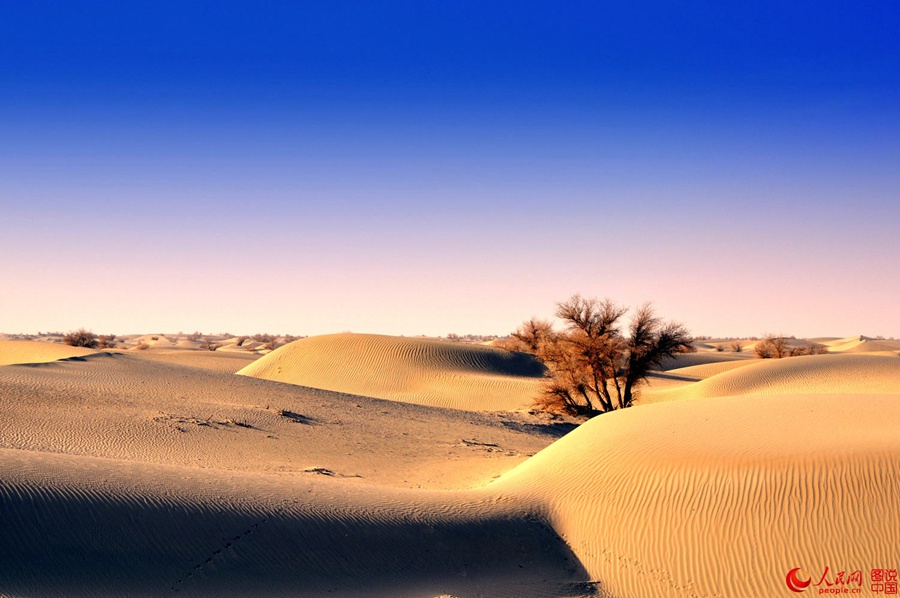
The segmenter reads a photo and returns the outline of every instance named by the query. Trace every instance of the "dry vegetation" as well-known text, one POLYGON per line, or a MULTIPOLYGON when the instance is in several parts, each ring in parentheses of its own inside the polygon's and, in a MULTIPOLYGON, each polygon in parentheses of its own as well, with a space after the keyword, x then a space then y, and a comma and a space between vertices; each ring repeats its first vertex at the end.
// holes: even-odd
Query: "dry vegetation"
POLYGON ((112 334, 106 335, 98 335, 81 327, 80 329, 65 334, 62 338, 62 342, 67 345, 75 347, 81 347, 95 349, 115 348, 118 344, 116 335, 112 334))
POLYGON ((790 346, 789 337, 777 335, 765 335, 764 339, 757 343, 754 350, 758 358, 767 359, 772 358, 777 359, 796 356, 825 354, 829 352, 826 346, 814 343, 798 346, 790 346))
POLYGON ((205 350, 214 351, 218 349, 221 345, 217 343, 210 337, 203 337, 202 341, 202 346, 205 350))
POLYGON ((665 322, 656 316, 651 306, 647 303, 636 310, 625 333, 621 321, 629 309, 608 300, 587 299, 577 295, 558 304, 556 314, 565 324, 564 331, 556 331, 548 321, 532 319, 524 323, 512 336, 510 341, 500 343, 501 348, 533 354, 547 366, 549 375, 537 404, 542 409, 590 416, 632 406, 640 387, 646 380, 651 370, 667 358, 679 353, 693 351, 692 340, 684 325, 665 322))

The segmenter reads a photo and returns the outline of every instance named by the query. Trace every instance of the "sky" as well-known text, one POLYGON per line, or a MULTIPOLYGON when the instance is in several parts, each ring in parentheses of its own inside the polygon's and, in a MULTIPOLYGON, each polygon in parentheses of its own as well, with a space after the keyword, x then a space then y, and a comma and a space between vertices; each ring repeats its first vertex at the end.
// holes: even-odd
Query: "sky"
POLYGON ((0 331, 10 333, 89 328, 99 333, 200 332, 320 334, 345 331, 411 335, 506 334, 528 317, 552 317, 556 303, 577 292, 634 306, 651 300, 662 317, 682 322, 696 335, 900 336, 900 7, 889 1, 617 2, 382 2, 166 1, 145 2, 12 2, 0 4, 0 331))

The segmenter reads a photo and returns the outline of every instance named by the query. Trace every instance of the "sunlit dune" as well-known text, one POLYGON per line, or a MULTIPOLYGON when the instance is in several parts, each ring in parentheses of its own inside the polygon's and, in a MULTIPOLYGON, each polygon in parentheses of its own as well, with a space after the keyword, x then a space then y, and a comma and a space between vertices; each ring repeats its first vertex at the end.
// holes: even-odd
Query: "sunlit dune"
POLYGON ((20 340, 0 340, 0 365, 44 363, 88 355, 95 353, 92 349, 43 342, 20 340))
POLYGON ((537 394, 544 368, 529 356, 481 346, 422 339, 363 334, 340 334, 314 337, 296 341, 269 354, 240 371, 240 375, 335 391, 419 404, 460 409, 489 411, 522 409, 530 405, 537 394))
POLYGON ((693 384, 673 389, 665 389, 655 392, 651 389, 644 393, 645 400, 650 402, 705 397, 743 395, 864 393, 876 394, 897 392, 900 387, 900 356, 846 354, 848 355, 820 355, 751 361, 744 367, 731 368, 693 384))
POLYGON ((853 352, 858 353, 863 352, 867 353, 884 352, 889 352, 900 353, 900 340, 892 340, 876 339, 863 336, 826 341, 824 344, 829 347, 830 352, 853 352))
POLYGON ((794 566, 821 573, 826 566, 859 570, 897 561, 900 530, 900 442, 896 433, 900 422, 900 395, 833 394, 725 397, 639 407, 595 418, 490 485, 498 492, 527 497, 542 508, 593 579, 600 580, 611 596, 787 596, 784 577, 794 566))

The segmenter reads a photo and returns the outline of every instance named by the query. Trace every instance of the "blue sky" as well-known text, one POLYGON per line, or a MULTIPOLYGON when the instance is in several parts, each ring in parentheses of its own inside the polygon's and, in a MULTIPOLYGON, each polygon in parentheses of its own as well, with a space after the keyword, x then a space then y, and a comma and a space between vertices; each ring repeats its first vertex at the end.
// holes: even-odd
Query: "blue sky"
POLYGON ((102 331, 276 331, 310 334, 347 330, 402 334, 505 333, 526 317, 550 315, 554 302, 577 292, 636 303, 652 299, 665 316, 684 321, 697 334, 747 335, 773 331, 805 335, 900 334, 896 315, 900 290, 900 35, 900 8, 889 2, 618 3, 456 2, 19 2, 0 6, 0 281, 0 331, 87 327, 102 331))

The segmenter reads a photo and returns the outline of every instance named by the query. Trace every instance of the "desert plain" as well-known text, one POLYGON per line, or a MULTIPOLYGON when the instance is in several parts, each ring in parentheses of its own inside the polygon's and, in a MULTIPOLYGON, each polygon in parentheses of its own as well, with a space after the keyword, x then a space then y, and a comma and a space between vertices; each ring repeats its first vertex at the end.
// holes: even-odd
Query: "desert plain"
POLYGON ((364 334, 327 335, 273 343, 274 350, 221 337, 213 351, 188 335, 126 336, 114 350, 68 347, 55 338, 0 337, 0 596, 442 596, 754 597, 795 596, 785 578, 794 569, 807 594, 842 588, 858 595, 883 595, 869 576, 900 567, 900 341, 859 337, 797 340, 825 345, 829 353, 779 359, 755 359, 749 340, 736 352, 733 341, 700 341, 696 352, 677 356, 652 373, 635 406, 584 420, 534 410, 544 369, 528 356, 478 344, 364 334))

